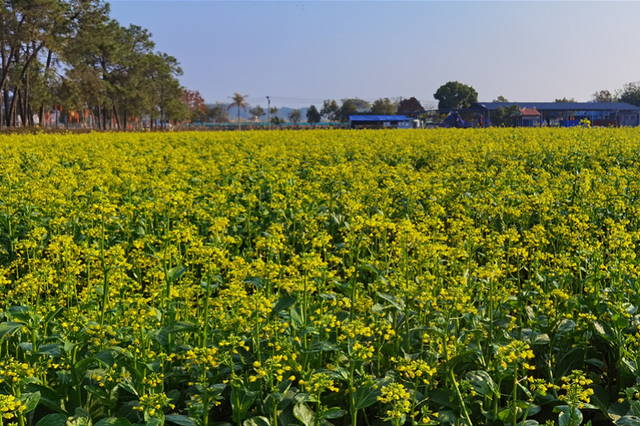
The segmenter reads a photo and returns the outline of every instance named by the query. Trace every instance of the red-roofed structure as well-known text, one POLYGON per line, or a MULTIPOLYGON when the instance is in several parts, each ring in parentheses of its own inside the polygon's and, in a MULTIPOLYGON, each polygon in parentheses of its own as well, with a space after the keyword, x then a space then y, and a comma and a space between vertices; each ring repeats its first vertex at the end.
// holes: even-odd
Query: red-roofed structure
POLYGON ((512 116, 514 120, 514 125, 520 127, 539 127, 541 123, 541 114, 535 107, 529 108, 523 107, 525 108, 519 108, 518 112, 512 116))

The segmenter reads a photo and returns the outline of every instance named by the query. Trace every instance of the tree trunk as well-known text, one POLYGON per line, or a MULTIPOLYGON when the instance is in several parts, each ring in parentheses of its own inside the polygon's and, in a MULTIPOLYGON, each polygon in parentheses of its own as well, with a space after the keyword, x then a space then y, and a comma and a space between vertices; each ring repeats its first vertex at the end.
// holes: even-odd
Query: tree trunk
POLYGON ((16 110, 17 108, 16 103, 16 99, 19 95, 19 91, 16 87, 13 92, 9 113, 11 121, 9 125, 11 127, 15 127, 16 125, 16 110))
POLYGON ((120 121, 119 116, 115 103, 112 102, 112 106, 113 114, 115 118, 116 126, 118 130, 122 130, 121 122, 120 121))
MULTIPOLYGON (((48 51, 47 59, 44 72, 45 80, 46 82, 46 75, 48 70, 49 70, 52 58, 52 52, 53 51, 49 50, 48 51)), ((40 107, 39 114, 39 126, 43 128, 44 111, 45 105, 44 107, 44 102, 43 102, 40 107)))
POLYGON ((4 95, 5 115, 5 123, 6 127, 10 127, 10 111, 8 110, 9 102, 9 90, 5 88, 3 95, 4 95))

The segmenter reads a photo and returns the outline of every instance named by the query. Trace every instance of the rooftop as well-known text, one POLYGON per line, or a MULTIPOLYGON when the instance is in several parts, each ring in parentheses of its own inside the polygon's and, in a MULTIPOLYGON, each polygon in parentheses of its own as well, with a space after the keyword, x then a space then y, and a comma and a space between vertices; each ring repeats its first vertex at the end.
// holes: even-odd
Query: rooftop
POLYGON ((349 118, 350 121, 379 122, 390 122, 405 121, 409 121, 411 120, 404 115, 350 115, 349 118))
POLYGON ((489 111, 493 111, 501 107, 503 108, 515 105, 526 109, 533 108, 539 111, 632 111, 636 112, 640 111, 640 107, 626 103, 616 102, 618 103, 588 102, 565 103, 553 102, 479 102, 474 104, 469 108, 472 110, 489 111))

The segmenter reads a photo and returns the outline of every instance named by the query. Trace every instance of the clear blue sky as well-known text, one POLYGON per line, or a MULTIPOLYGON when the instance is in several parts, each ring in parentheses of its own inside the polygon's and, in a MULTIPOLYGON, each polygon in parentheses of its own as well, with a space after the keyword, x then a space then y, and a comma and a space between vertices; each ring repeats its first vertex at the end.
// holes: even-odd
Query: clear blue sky
POLYGON ((454 79, 475 87, 481 101, 491 101, 501 94, 511 101, 552 101, 560 96, 587 102, 594 91, 622 89, 624 83, 640 81, 640 2, 615 2, 425 1, 111 1, 111 16, 127 27, 131 22, 150 30, 158 50, 177 57, 184 71, 181 82, 186 88, 199 91, 208 103, 226 101, 236 91, 249 96, 250 105, 266 105, 266 95, 271 97, 273 106, 303 107, 312 104, 322 106, 322 100, 358 97, 371 101, 381 97, 417 97, 426 107, 436 104, 433 95, 439 86, 454 79))

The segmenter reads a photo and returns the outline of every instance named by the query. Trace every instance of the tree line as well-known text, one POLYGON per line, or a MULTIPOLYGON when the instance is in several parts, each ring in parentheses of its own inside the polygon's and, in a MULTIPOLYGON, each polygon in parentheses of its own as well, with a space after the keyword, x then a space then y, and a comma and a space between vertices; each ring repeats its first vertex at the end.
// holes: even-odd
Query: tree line
POLYGON ((125 27, 109 17, 109 5, 99 0, 1 0, 0 5, 0 127, 41 124, 61 121, 108 129, 124 129, 139 126, 144 117, 151 126, 188 118, 189 111, 183 99, 184 92, 177 78, 183 73, 176 58, 161 52, 154 52, 154 44, 148 31, 136 25, 125 27))

